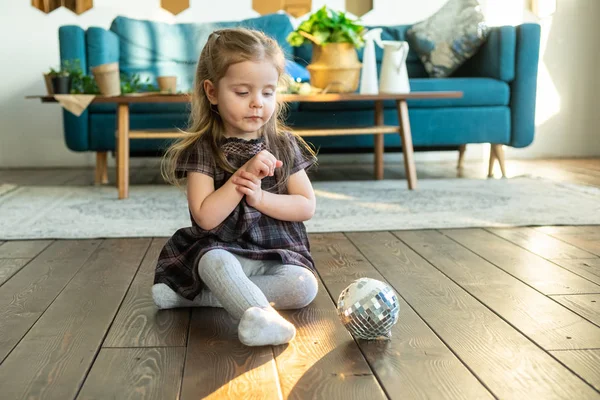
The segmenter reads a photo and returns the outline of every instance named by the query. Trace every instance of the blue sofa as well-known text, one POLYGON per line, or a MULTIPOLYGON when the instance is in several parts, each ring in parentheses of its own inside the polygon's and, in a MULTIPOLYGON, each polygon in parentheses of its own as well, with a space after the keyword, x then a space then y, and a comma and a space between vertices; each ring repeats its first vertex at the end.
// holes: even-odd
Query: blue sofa
MULTIPOLYGON (((537 68, 539 55, 540 27, 536 24, 524 24, 519 26, 493 27, 487 41, 473 58, 469 60, 450 78, 429 78, 416 54, 410 53, 407 62, 411 90, 459 90, 464 92, 463 98, 436 100, 413 100, 408 102, 413 139, 415 150, 454 149, 469 143, 489 143, 520 147, 528 146, 533 141, 537 68)), ((288 56, 288 72, 295 77, 307 78, 304 66, 310 62, 311 46, 293 48, 284 40, 293 29, 287 15, 272 14, 248 20, 216 23, 170 24, 116 17, 109 30, 93 26, 85 30, 75 25, 59 27, 60 60, 80 59, 87 73, 96 65, 118 61, 122 72, 139 74, 152 80, 159 75, 178 75, 178 90, 188 90, 192 85, 197 58, 211 30, 233 26, 244 26, 262 30, 277 40, 288 56)), ((72 151, 115 151, 115 106, 94 103, 79 118, 63 110, 65 142, 72 151)), ((293 126, 315 127, 372 125, 374 118, 373 106, 368 102, 331 103, 298 103, 292 105, 287 122, 293 126)), ((189 110, 187 104, 136 104, 131 107, 130 120, 132 129, 185 127, 189 110)), ((308 138, 322 152, 354 152, 373 151, 373 135, 308 138)), ((131 156, 157 154, 168 144, 163 140, 133 140, 130 146, 131 156)), ((383 26, 383 40, 403 40, 408 25, 383 26)), ((394 102, 385 103, 384 117, 386 124, 397 124, 397 113, 394 102)), ((400 150, 401 143, 399 135, 385 135, 386 150, 400 150)), ((377 61, 382 61, 382 50, 377 47, 377 61)))

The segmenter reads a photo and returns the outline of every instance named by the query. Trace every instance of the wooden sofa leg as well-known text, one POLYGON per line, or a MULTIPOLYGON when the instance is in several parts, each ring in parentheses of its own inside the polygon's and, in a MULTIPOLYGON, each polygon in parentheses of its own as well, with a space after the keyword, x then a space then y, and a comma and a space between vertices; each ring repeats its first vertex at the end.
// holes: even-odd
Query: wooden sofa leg
POLYGON ((95 184, 97 185, 104 184, 108 183, 107 168, 107 152, 97 152, 96 155, 95 179, 95 184))
POLYGON ((490 158, 488 172, 488 178, 493 177, 493 173, 494 161, 498 160, 503 178, 506 178, 505 160, 504 153, 504 149, 502 144, 491 144, 490 151, 490 158))
MULTIPOLYGON (((119 177, 117 172, 116 171, 118 169, 115 169, 115 187, 118 189, 119 185, 119 177)), ((115 164, 118 163, 118 154, 116 150, 113 152, 115 160, 115 164)))
POLYGON ((494 166, 496 158, 494 150, 494 144, 490 144, 489 167, 488 165, 488 178, 492 178, 494 176, 493 175, 494 166))
POLYGON ((504 148, 502 144, 495 144, 494 147, 495 158, 498 160, 503 178, 507 178, 506 177, 505 161, 504 148))
POLYGON ((459 146, 459 155, 457 167, 458 172, 459 176, 461 175, 464 165, 464 157, 466 150, 466 144, 464 144, 459 146))

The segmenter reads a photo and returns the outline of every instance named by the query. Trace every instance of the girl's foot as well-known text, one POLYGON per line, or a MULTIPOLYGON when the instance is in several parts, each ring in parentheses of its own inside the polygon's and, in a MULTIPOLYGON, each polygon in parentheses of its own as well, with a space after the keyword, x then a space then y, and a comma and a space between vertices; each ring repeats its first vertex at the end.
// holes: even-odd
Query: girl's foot
POLYGON ((273 309, 265 309, 257 307, 252 307, 245 311, 240 321, 238 328, 238 336, 241 342, 248 346, 282 345, 289 342, 295 337, 296 331, 295 327, 281 316, 273 309))
POLYGON ((188 307, 193 306, 193 302, 182 297, 172 290, 170 287, 163 283, 157 283, 152 286, 152 297, 156 306, 160 309, 168 309, 182 307, 188 307))
POLYGON ((212 307, 223 308, 219 302, 209 290, 202 290, 200 294, 192 301, 183 297, 171 289, 170 287, 163 283, 159 283, 152 286, 152 295, 154 302, 159 309, 168 309, 184 307, 212 307))

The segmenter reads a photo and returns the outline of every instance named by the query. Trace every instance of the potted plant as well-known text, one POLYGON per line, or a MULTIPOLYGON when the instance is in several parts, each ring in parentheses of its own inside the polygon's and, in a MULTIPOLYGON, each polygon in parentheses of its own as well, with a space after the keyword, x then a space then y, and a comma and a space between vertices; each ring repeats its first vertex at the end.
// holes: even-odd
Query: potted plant
POLYGON ((69 70, 63 65, 60 69, 56 70, 57 69, 51 68, 50 70, 45 76, 48 94, 50 95, 57 94, 69 94, 71 86, 71 79, 69 70), (48 87, 48 78, 50 81, 50 87, 48 87))
POLYGON ((168 93, 172 94, 177 92, 177 76, 158 76, 157 78, 157 82, 159 89, 161 93, 168 93))
POLYGON ((53 96, 54 94, 53 86, 52 81, 52 77, 56 75, 57 71, 52 68, 48 71, 49 72, 43 73, 44 79, 45 84, 48 96, 53 96))
POLYGON ((158 88, 150 82, 150 77, 147 77, 143 83, 140 75, 135 73, 130 74, 123 72, 120 74, 120 78, 121 94, 133 94, 149 92, 154 92, 158 91, 158 88))
POLYGON ((92 75, 85 75, 81 67, 79 58, 72 61, 72 67, 70 68, 71 82, 71 94, 99 94, 100 92, 97 83, 92 75))
POLYGON ((119 63, 115 62, 98 65, 90 69, 96 81, 102 95, 107 96, 117 96, 121 94, 121 87, 119 67, 119 63))
POLYGON ((365 30, 364 26, 346 16, 345 12, 339 12, 323 7, 311 15, 309 19, 300 24, 297 29, 289 34, 287 41, 294 47, 302 46, 307 40, 313 44, 312 62, 307 67, 310 73, 311 86, 329 91, 344 92, 355 92, 358 87, 361 67, 356 50, 364 46, 364 41, 362 34, 365 30))

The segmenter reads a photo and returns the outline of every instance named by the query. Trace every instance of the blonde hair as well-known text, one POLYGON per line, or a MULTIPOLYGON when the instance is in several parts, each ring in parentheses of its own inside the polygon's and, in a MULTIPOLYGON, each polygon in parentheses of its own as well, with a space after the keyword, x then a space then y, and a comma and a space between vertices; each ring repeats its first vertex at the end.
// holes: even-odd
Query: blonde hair
MULTIPOLYGON (((229 162, 218 145, 224 133, 223 123, 218 113, 213 110, 204 89, 204 80, 210 80, 216 86, 225 75, 229 66, 240 62, 270 60, 275 67, 281 84, 285 71, 285 58, 282 50, 276 41, 259 31, 241 28, 216 30, 210 36, 200 55, 195 76, 188 130, 184 131, 186 135, 171 145, 167 150, 161 164, 161 173, 166 182, 180 187, 185 179, 178 174, 176 168, 189 151, 196 146, 200 138, 206 136, 209 142, 217 166, 233 174, 237 170, 229 162)), ((278 169, 278 186, 286 184, 294 164, 295 152, 292 140, 296 139, 302 150, 307 156, 314 157, 315 153, 303 139, 286 127, 284 120, 285 104, 278 101, 273 115, 265 125, 260 129, 259 134, 264 140, 267 147, 277 159, 283 161, 283 167, 278 169)))

